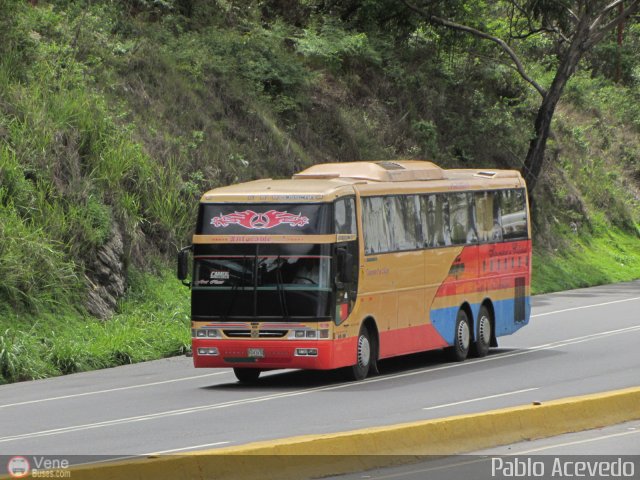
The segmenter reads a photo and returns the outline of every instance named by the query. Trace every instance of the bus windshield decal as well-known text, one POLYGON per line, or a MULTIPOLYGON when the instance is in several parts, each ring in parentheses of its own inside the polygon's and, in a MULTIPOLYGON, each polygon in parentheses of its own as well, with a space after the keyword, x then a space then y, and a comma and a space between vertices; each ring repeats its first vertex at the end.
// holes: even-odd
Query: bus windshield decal
POLYGON ((279 204, 237 203, 233 204, 221 203, 205 203, 200 205, 195 235, 248 235, 255 236, 294 235, 301 236, 334 234, 333 205, 328 203, 318 204, 303 204, 297 203, 279 204))
POLYGON ((300 214, 292 214, 285 211, 270 210, 264 213, 257 213, 251 210, 247 210, 240 212, 237 211, 233 213, 225 215, 221 214, 211 219, 211 224, 215 227, 226 227, 232 224, 237 224, 247 229, 270 229, 282 224, 287 224, 293 227, 301 227, 309 223, 309 218, 300 214))

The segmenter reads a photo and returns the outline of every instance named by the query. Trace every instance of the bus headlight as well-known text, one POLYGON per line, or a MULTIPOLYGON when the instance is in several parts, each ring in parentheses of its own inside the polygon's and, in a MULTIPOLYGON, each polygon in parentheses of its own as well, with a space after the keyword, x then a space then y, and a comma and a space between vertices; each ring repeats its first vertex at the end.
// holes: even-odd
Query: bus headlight
POLYGON ((220 331, 216 329, 192 329, 192 338, 220 338, 220 331))
POLYGON ((317 356, 319 351, 315 348, 297 348, 295 352, 295 356, 317 356))
POLYGON ((198 353, 198 355, 211 355, 215 356, 219 355, 219 350, 215 347, 201 347, 197 349, 198 353))

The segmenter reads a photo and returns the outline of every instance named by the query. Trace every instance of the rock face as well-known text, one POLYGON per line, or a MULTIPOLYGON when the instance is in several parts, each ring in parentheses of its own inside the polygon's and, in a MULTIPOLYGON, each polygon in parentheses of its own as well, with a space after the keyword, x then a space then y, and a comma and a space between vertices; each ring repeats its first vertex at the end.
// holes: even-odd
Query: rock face
POLYGON ((117 306, 117 300, 125 293, 126 279, 126 272, 124 264, 124 252, 123 237, 118 226, 115 222, 110 238, 106 244, 99 249, 92 264, 88 265, 87 272, 87 278, 89 282, 89 292, 86 307, 90 314, 102 319, 106 319, 112 316, 117 306))

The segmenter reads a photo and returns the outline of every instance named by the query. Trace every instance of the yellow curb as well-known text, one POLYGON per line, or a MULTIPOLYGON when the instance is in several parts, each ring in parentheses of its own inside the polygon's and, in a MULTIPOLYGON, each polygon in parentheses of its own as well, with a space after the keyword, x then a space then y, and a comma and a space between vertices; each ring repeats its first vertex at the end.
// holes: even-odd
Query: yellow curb
POLYGON ((353 472, 410 461, 413 457, 427 455, 443 456, 463 453, 516 442, 607 426, 640 418, 640 386, 625 389, 491 411, 477 414, 463 415, 383 427, 377 427, 332 434, 300 436, 286 439, 252 443, 246 445, 174 455, 83 466, 71 469, 71 479, 84 478, 95 480, 142 479, 196 479, 235 480, 252 479, 295 480, 353 472))

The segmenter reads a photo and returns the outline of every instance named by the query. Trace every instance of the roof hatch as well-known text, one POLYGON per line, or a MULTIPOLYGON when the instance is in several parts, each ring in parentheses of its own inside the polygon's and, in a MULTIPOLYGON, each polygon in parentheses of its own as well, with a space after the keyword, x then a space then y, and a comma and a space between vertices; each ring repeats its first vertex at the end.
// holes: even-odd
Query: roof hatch
POLYGON ((294 175, 293 179, 323 179, 344 178, 382 182, 396 182, 422 180, 436 180, 444 178, 442 169, 433 163, 425 161, 404 160, 400 161, 385 161, 371 162, 367 161, 323 164, 316 165, 294 175))

